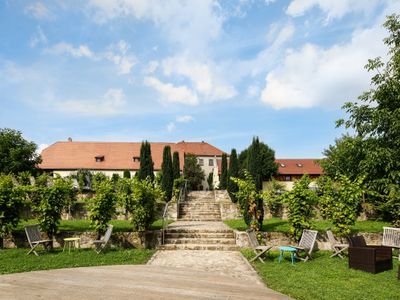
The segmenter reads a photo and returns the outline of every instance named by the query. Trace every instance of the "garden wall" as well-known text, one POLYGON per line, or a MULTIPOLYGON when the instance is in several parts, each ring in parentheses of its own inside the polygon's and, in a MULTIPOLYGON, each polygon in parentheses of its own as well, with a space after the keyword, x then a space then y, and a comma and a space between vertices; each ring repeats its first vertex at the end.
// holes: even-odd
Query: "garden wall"
MULTIPOLYGON (((161 231, 159 230, 145 232, 142 236, 137 232, 116 232, 112 234, 109 243, 112 245, 124 248, 155 248, 161 243, 161 231)), ((64 244, 63 239, 70 237, 80 237, 81 248, 88 248, 92 247, 92 241, 96 240, 97 236, 95 232, 85 232, 65 231, 57 234, 54 243, 54 247, 62 247, 64 244)), ((25 232, 17 232, 12 235, 10 235, 4 239, 4 248, 29 248, 29 246, 25 232)))
MULTIPOLYGON (((275 250, 277 250, 277 247, 280 246, 294 245, 295 244, 288 233, 274 232, 264 232, 264 238, 268 245, 273 245, 275 250)), ((382 233, 358 233, 366 238, 365 239, 368 245, 382 245, 382 233)), ((236 244, 240 247, 250 247, 248 237, 246 232, 234 230, 236 239, 236 244)), ((330 244, 326 235, 322 235, 319 233, 317 237, 317 249, 324 250, 331 250, 330 244)))

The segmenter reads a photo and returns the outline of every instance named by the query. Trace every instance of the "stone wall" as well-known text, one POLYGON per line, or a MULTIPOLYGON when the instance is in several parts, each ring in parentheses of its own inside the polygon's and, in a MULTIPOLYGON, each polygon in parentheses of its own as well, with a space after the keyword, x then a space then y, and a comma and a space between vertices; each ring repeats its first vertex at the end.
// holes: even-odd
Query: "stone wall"
MULTIPOLYGON (((275 247, 272 249, 277 250, 278 245, 279 246, 295 245, 296 243, 287 233, 275 232, 264 232, 264 239, 268 245, 272 245, 275 247)), ((382 233, 358 233, 364 237, 368 245, 381 245, 382 241, 382 233)), ((247 233, 243 231, 239 231, 235 230, 236 244, 240 247, 250 247, 248 238, 247 233)), ((330 244, 325 234, 318 234, 317 239, 317 249, 324 250, 331 250, 330 244)))
MULTIPOLYGON (((161 238, 161 231, 159 230, 145 232, 143 235, 137 232, 117 232, 113 233, 109 242, 111 246, 126 248, 155 248, 160 244, 161 238)), ((81 248, 88 248, 92 247, 92 241, 97 238, 96 232, 76 232, 73 231, 69 232, 61 232, 55 236, 54 247, 62 247, 64 244, 63 239, 69 237, 80 237, 81 248)), ((25 232, 18 232, 10 235, 4 239, 4 244, 5 248, 30 248, 26 237, 25 232)))
POLYGON ((225 190, 214 190, 215 202, 219 204, 220 205, 220 209, 221 215, 222 220, 233 219, 237 219, 242 217, 239 209, 237 205, 231 201, 230 197, 227 191, 225 190))

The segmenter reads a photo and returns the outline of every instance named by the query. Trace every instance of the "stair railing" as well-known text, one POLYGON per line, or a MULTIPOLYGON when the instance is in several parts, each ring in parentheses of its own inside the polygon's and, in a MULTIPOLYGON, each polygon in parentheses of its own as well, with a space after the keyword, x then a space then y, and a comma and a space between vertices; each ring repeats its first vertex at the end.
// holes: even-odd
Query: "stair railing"
POLYGON ((168 201, 165 205, 163 213, 162 222, 162 231, 161 244, 164 245, 165 241, 165 233, 166 227, 168 224, 168 220, 167 222, 168 216, 168 205, 169 205, 168 201))
POLYGON ((180 215, 179 216, 180 208, 180 204, 186 200, 187 192, 187 180, 185 180, 184 184, 180 189, 180 190, 177 202, 177 219, 179 219, 180 215))

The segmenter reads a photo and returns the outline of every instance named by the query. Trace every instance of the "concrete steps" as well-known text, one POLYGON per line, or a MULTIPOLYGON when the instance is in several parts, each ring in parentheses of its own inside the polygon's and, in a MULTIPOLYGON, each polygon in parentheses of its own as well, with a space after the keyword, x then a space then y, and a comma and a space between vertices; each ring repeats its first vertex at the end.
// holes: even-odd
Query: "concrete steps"
POLYGON ((172 228, 172 225, 166 229, 164 244, 158 249, 163 250, 218 250, 233 251, 238 250, 234 233, 231 229, 225 228, 221 221, 220 207, 218 203, 215 203, 214 192, 192 192, 188 194, 187 201, 179 204, 179 218, 177 223, 182 222, 190 225, 172 228))
POLYGON ((159 247, 159 250, 204 250, 225 251, 235 251, 239 250, 239 247, 235 245, 212 244, 166 244, 159 247))

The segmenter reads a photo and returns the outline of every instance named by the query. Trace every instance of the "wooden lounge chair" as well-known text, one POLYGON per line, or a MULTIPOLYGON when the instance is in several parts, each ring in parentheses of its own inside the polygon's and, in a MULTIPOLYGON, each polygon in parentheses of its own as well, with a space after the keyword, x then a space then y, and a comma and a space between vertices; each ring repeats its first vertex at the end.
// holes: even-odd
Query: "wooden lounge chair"
POLYGON ((248 229, 247 232, 250 244, 256 256, 249 261, 251 262, 257 259, 258 259, 263 263, 265 263, 264 259, 261 257, 266 255, 268 251, 273 247, 271 246, 261 246, 259 243, 255 233, 254 230, 250 229, 248 229))
POLYGON ((384 229, 383 236, 382 245, 385 246, 398 249, 398 260, 400 260, 400 228, 384 227, 382 228, 384 229))
POLYGON ((33 225, 29 225, 25 226, 25 231, 29 244, 31 248, 29 252, 27 253, 28 255, 33 252, 37 257, 39 255, 38 254, 35 248, 42 244, 46 251, 47 250, 48 250, 52 242, 52 240, 47 239, 43 239, 40 231, 40 227, 38 223, 33 225))
POLYGON ((95 251, 99 254, 107 245, 112 233, 113 227, 113 225, 109 224, 106 231, 104 236, 99 240, 94 240, 93 243, 95 246, 95 251))
POLYGON ((355 236, 350 238, 350 247, 348 248, 349 258, 349 268, 361 270, 367 272, 373 273, 377 273, 393 269, 392 254, 392 248, 384 246, 371 246, 367 245, 363 236, 355 236))
POLYGON ((331 247, 334 252, 330 257, 338 256, 339 257, 342 259, 344 258, 342 254, 343 254, 344 251, 348 249, 349 245, 347 244, 341 243, 336 240, 331 230, 327 230, 327 233, 328 239, 331 245, 331 247))
POLYGON ((318 234, 318 231, 304 229, 300 240, 298 246, 291 246, 297 249, 296 254, 296 258, 305 262, 312 258, 312 252, 315 246, 317 234, 318 234), (305 254, 305 257, 301 257, 298 255, 302 252, 306 253, 305 254))

